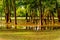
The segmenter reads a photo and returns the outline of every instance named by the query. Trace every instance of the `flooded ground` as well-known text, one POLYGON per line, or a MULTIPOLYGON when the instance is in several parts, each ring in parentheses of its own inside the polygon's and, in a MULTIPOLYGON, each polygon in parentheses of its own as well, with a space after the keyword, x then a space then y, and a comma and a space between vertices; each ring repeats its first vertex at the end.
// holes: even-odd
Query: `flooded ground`
POLYGON ((29 22, 27 23, 25 20, 22 20, 22 21, 21 20, 18 20, 17 24, 18 23, 18 25, 16 26, 17 29, 16 30, 14 25, 14 20, 12 21, 12 23, 10 23, 11 25, 8 24, 7 26, 4 20, 3 21, 1 21, 1 23, 0 23, 1 25, 0 25, 0 40, 60 40, 60 25, 59 25, 60 23, 56 22, 56 24, 53 25, 51 23, 46 25, 46 27, 45 26, 44 24, 43 27, 40 26, 35 26, 33 27, 33 26, 27 26, 27 25, 39 25, 40 22, 38 24, 34 24, 29 22), (56 26, 52 29, 53 26, 56 26), (21 26, 22 24, 23 26, 21 26), (42 28, 40 29, 40 27, 42 28), (47 29, 46 31, 45 29, 47 29), (52 30, 55 29, 55 30, 52 30), (22 21, 24 21, 22 22, 22 21), (9 27, 7 28, 7 27, 9 27), (48 27, 46 28, 46 27, 48 27), (32 30, 32 29, 34 29, 32 30), (57 23, 58 23, 58 24, 57 23), (51 26, 51 27, 50 26, 51 26), (57 26, 58 26, 58 27, 57 26), (27 27, 27 28, 26 28, 27 27), (57 28, 56 27, 57 27, 57 28), (37 29, 36 29, 37 28, 37 29), (48 28, 48 29, 47 28, 48 28), (39 30, 38 29, 39 29, 39 30))

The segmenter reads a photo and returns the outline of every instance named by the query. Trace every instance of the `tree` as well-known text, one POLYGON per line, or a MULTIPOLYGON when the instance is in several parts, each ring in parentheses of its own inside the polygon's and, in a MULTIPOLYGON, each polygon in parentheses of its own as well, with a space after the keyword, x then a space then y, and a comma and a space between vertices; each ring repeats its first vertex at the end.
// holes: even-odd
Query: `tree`
POLYGON ((9 15, 10 17, 9 18, 11 23, 11 14, 12 2, 11 1, 13 0, 9 0, 9 15))
POLYGON ((12 4, 14 12, 15 18, 15 24, 17 24, 17 20, 16 13, 16 7, 15 0, 12 0, 12 4))
POLYGON ((42 20, 43 15, 42 12, 42 0, 38 1, 40 2, 40 11, 41 17, 40 15, 41 19, 41 25, 43 25, 42 20))
POLYGON ((6 17, 5 15, 6 21, 7 24, 9 21, 9 16, 10 18, 9 13, 9 5, 8 0, 5 0, 6 4, 5 2, 5 13, 6 17))
MULTIPOLYGON (((45 15, 47 15, 47 17, 45 16, 45 17, 48 18, 47 20, 48 20, 48 23, 50 19, 52 19, 53 22, 54 24, 54 11, 53 10, 55 8, 55 2, 56 0, 42 0, 42 10, 43 10, 43 15, 45 14, 45 15), (44 11, 48 12, 48 14, 47 13, 44 13, 44 11), (48 10, 48 11, 45 10, 48 10), (49 19, 49 18, 51 18, 49 19)), ((45 21, 46 24, 46 21, 45 21)), ((43 16, 44 17, 44 16, 43 16)))
POLYGON ((57 0, 56 1, 56 8, 58 15, 58 20, 60 23, 60 8, 58 8, 58 4, 57 0))

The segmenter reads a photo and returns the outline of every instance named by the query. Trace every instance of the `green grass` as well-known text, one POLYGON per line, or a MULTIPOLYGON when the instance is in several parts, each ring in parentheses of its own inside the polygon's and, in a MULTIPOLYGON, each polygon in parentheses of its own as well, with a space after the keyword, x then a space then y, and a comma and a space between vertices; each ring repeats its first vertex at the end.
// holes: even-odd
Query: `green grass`
POLYGON ((13 31, 15 32, 9 31, 0 31, 0 38, 4 39, 5 40, 54 40, 59 38, 60 36, 60 30, 53 30, 51 31, 45 31, 41 32, 43 31, 36 32, 38 31, 34 32, 33 31, 25 32, 27 31, 23 32, 19 31, 21 32, 18 31, 18 32, 13 31))

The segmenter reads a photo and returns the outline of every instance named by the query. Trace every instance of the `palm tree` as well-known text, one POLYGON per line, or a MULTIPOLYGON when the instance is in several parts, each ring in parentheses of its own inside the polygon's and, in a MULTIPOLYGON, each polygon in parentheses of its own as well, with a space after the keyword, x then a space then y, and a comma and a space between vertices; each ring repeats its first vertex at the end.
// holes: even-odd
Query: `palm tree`
POLYGON ((11 23, 11 14, 12 2, 11 1, 13 0, 9 0, 9 14, 10 18, 9 19, 11 23))
POLYGON ((17 24, 17 20, 16 13, 16 7, 15 0, 12 0, 12 4, 15 16, 15 24, 17 24))
POLYGON ((6 1, 5 6, 5 13, 6 23, 10 22, 9 21, 9 5, 8 0, 4 0, 6 1))
POLYGON ((40 15, 41 21, 41 25, 43 25, 42 20, 43 15, 42 14, 42 0, 39 0, 40 4, 39 2, 40 6, 40 15))
MULTIPOLYGON (((7 0, 3 0, 4 9, 5 15, 6 23, 8 24, 10 19, 10 16, 9 13, 10 15, 9 10, 9 1, 7 0)), ((6 24, 7 28, 9 28, 9 25, 7 25, 6 24)))
POLYGON ((60 8, 58 8, 58 4, 57 0, 56 1, 56 8, 58 15, 58 20, 60 23, 60 8))
POLYGON ((48 9, 47 13, 49 11, 48 15, 46 14, 48 17, 48 22, 50 17, 51 20, 52 18, 52 23, 54 23, 54 14, 53 10, 55 7, 55 2, 54 1, 56 0, 50 0, 48 1, 44 1, 45 3, 45 8, 47 8, 48 9), (50 15, 50 16, 49 17, 49 15, 50 15))

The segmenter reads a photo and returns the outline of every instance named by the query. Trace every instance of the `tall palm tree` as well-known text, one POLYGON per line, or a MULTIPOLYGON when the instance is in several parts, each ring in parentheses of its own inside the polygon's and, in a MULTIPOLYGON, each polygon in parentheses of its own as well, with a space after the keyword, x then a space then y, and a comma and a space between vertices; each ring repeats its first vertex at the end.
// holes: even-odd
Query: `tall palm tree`
POLYGON ((15 16, 15 24, 17 24, 17 20, 16 13, 16 7, 15 0, 12 0, 12 4, 15 16))
POLYGON ((56 1, 56 8, 58 15, 58 20, 60 23, 60 8, 58 8, 58 4, 57 0, 56 1))
POLYGON ((38 1, 40 2, 40 15, 41 21, 41 25, 43 25, 42 20, 43 15, 42 14, 42 0, 38 1))
POLYGON ((9 0, 9 14, 10 18, 9 16, 10 23, 11 21, 11 14, 12 2, 11 1, 13 0, 9 0))
POLYGON ((6 23, 10 22, 9 21, 9 5, 8 0, 5 0, 6 4, 5 2, 5 13, 6 23))

